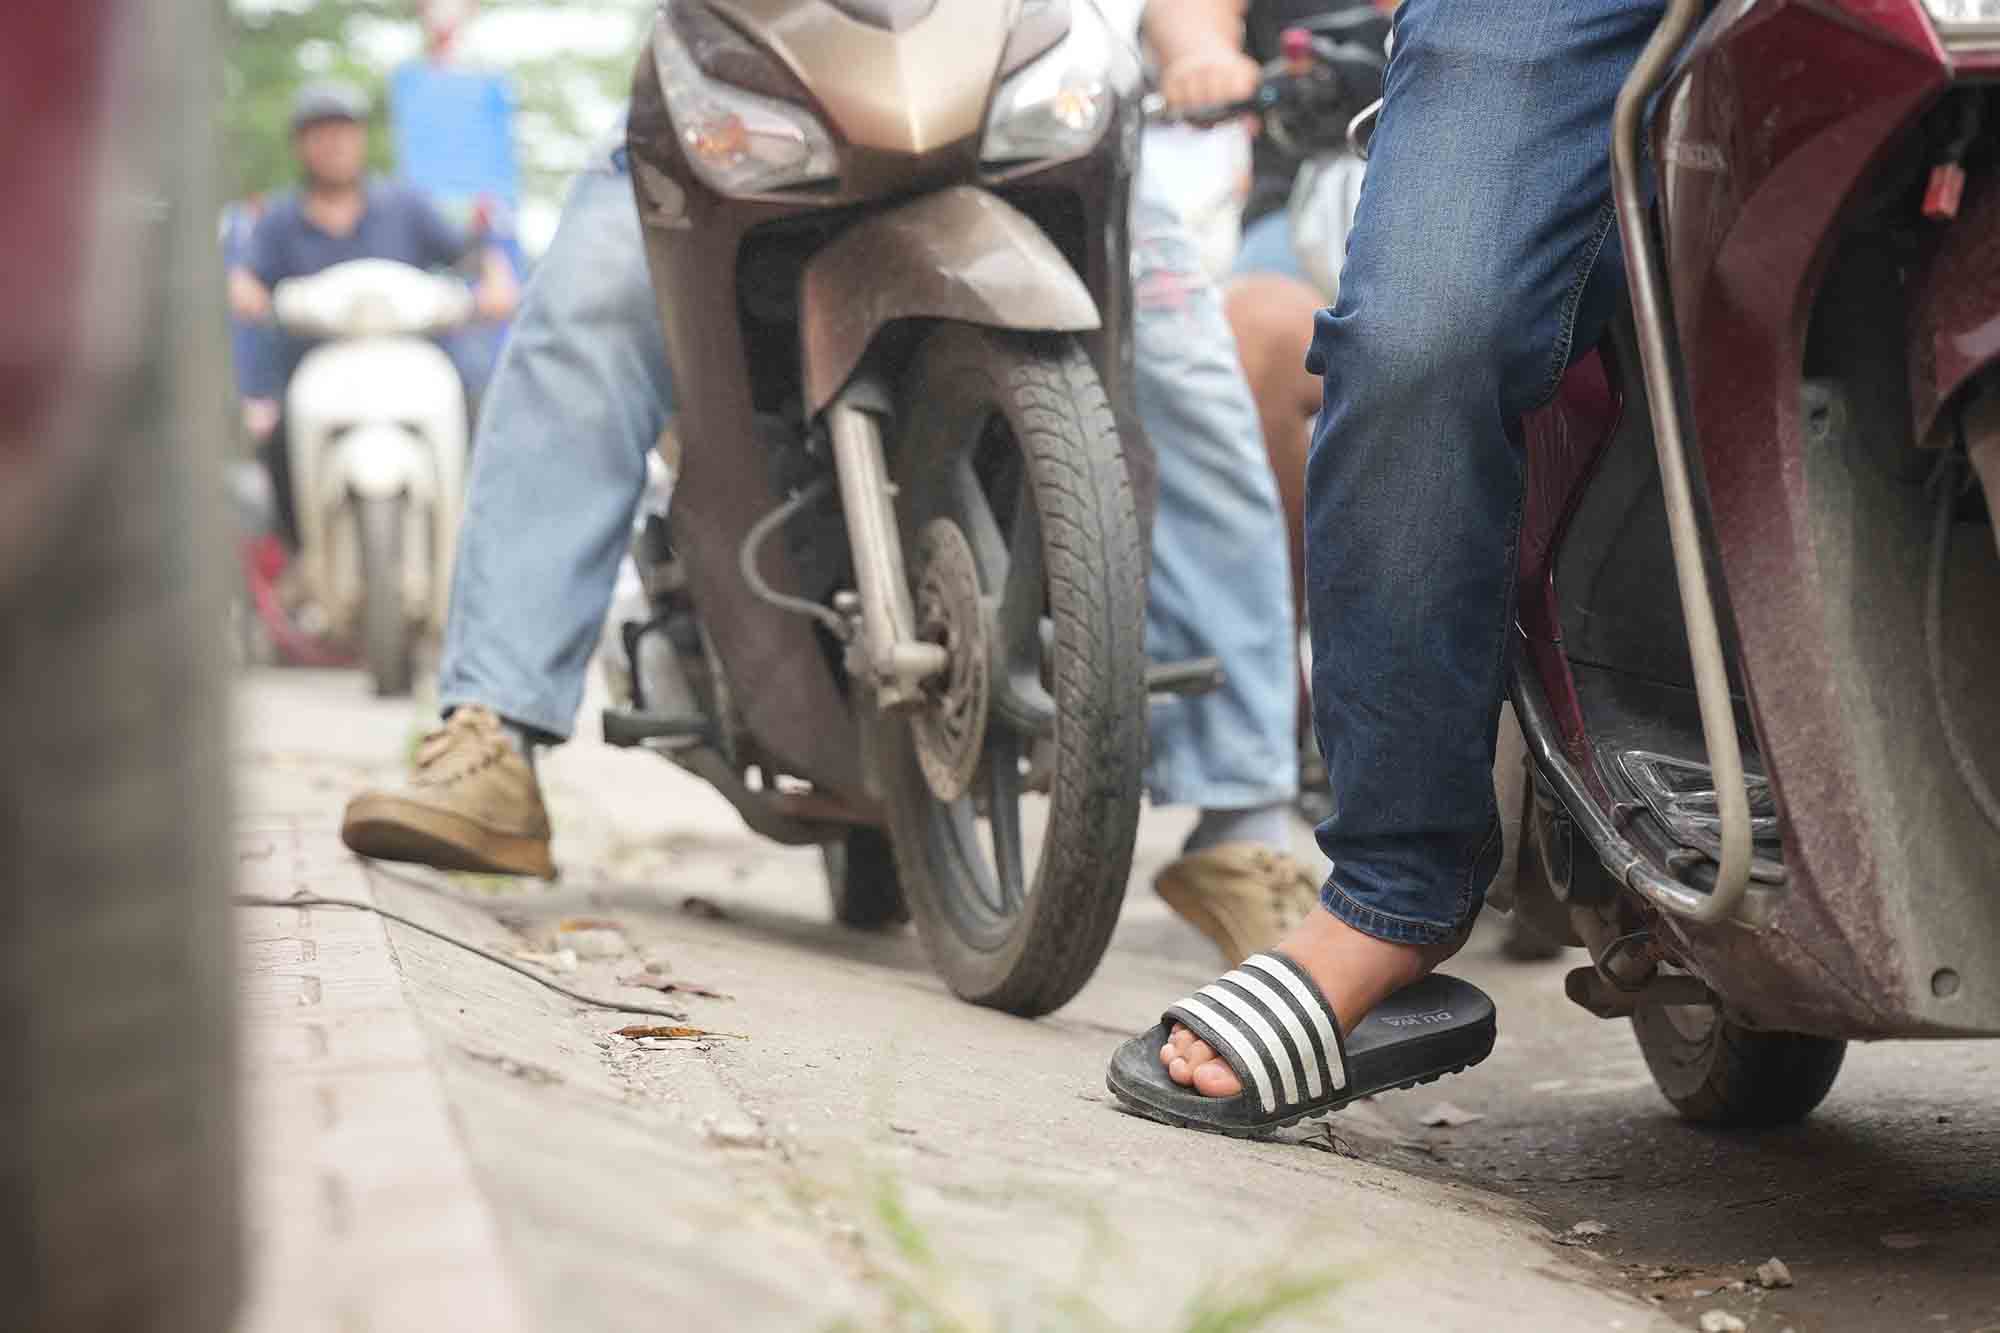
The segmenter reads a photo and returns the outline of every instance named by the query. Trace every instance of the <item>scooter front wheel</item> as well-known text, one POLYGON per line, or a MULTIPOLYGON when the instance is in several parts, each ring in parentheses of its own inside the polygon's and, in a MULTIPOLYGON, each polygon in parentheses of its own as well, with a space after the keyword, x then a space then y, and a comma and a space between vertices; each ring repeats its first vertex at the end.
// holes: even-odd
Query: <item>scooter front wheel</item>
POLYGON ((1075 339, 943 325, 929 336, 904 383, 897 441, 899 513, 911 562, 919 634, 947 648, 952 664, 915 713, 886 717, 881 730, 886 806, 903 890, 930 958, 956 993, 971 1001, 1029 1017, 1054 1010, 1080 991, 1103 956, 1122 904, 1137 824, 1146 750, 1145 555, 1127 469, 1107 395, 1075 339), (1031 866, 1026 851, 1040 831, 1039 855, 1031 866), (1029 757, 1045 754, 1031 781, 1029 757))

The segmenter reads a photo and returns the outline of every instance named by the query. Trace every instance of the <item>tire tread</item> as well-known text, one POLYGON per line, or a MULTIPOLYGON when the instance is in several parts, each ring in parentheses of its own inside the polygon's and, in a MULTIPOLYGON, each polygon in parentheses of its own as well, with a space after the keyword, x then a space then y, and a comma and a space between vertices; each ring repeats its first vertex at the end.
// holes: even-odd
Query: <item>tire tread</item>
POLYGON ((1108 396, 1082 347, 1067 335, 1026 335, 943 325, 919 355, 918 394, 936 394, 983 382, 1010 418, 1027 467, 1042 526, 1044 568, 1057 644, 1054 689, 1058 717, 1049 824, 1037 886, 1007 948, 1008 961, 997 978, 990 959, 973 959, 943 913, 927 859, 906 830, 918 793, 892 800, 897 862, 913 915, 934 961, 956 992, 970 1001, 1029 1017, 1064 1005, 1087 983, 1108 944, 1122 906, 1136 831, 1146 744, 1144 605, 1146 562, 1131 483, 1108 396))

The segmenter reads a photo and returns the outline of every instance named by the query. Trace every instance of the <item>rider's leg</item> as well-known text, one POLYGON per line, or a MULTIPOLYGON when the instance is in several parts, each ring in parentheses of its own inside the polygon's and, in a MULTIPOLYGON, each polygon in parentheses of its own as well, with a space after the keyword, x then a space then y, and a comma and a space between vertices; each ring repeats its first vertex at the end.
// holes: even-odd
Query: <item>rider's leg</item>
POLYGON ((669 374, 629 177, 607 165, 578 176, 551 244, 539 264, 482 407, 456 564, 438 689, 445 709, 481 704, 509 721, 555 739, 569 736, 646 474, 645 453, 657 440, 670 407, 669 374))
MULTIPOLYGON (((1656 0, 1557 0, 1530 13, 1470 0, 1404 0, 1379 128, 1336 307, 1317 316, 1310 364, 1326 381, 1307 477, 1308 598, 1313 639, 1315 724, 1328 760, 1336 810, 1318 833, 1333 866, 1318 912, 1283 946, 1318 982, 1346 1027, 1447 953, 1475 915, 1501 849, 1491 775, 1512 608, 1512 571, 1524 479, 1515 422, 1553 393, 1573 348, 1596 338, 1603 311, 1579 313, 1580 300, 1614 233, 1608 198, 1608 121, 1616 92, 1659 15, 1656 0)), ((1161 1054, 1178 1079, 1213 1095, 1236 1090, 1236 1078, 1203 1044, 1183 1036, 1161 1054)))
POLYGON ((1217 291, 1201 268, 1195 245, 1171 209, 1142 185, 1133 208, 1137 405, 1159 465, 1160 497, 1153 535, 1147 650, 1156 662, 1211 655, 1220 659, 1226 681, 1210 694, 1154 705, 1149 790, 1155 804, 1195 805, 1204 812, 1183 858, 1161 876, 1160 891, 1232 954, 1270 945, 1291 916, 1311 906, 1310 883, 1282 852, 1289 838, 1289 806, 1296 793, 1295 632, 1278 494, 1262 449, 1255 408, 1241 374, 1217 291))
MULTIPOLYGON (((1285 519, 1291 565, 1294 615, 1304 623, 1304 499, 1306 464, 1312 424, 1321 403, 1320 379, 1305 369, 1304 362, 1315 313, 1324 303, 1318 291, 1302 279, 1265 271, 1245 271, 1239 259, 1238 272, 1223 285, 1224 304, 1246 379, 1255 401, 1265 447, 1276 482, 1285 519)), ((1309 740, 1309 696, 1301 666, 1298 689, 1301 741, 1309 740)))
POLYGON ((341 835, 350 848, 365 855, 465 869, 551 876, 548 820, 532 767, 533 741, 566 737, 571 730, 646 474, 646 452, 657 439, 669 409, 670 385, 629 178, 607 165, 578 176, 551 245, 538 267, 483 405, 455 568, 439 686, 447 724, 419 747, 410 784, 399 792, 361 792, 348 805, 341 835))

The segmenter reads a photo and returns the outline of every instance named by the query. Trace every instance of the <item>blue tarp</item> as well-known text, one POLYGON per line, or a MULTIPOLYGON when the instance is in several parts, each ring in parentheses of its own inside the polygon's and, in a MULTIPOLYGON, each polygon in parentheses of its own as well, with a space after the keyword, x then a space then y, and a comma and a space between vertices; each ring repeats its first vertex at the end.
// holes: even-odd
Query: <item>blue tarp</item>
POLYGON ((515 98, 509 81, 502 75, 414 61, 399 67, 390 78, 390 112, 398 175, 430 193, 451 216, 482 197, 503 205, 510 215, 519 207, 520 181, 513 139, 515 98))
MULTIPOLYGON (((476 213, 483 217, 488 241, 506 251, 519 275, 526 269, 513 227, 521 190, 513 137, 514 93, 506 76, 417 60, 399 67, 389 79, 390 119, 399 177, 425 191, 449 220, 463 228, 472 226, 476 213)), ((504 341, 506 326, 478 325, 447 335, 443 342, 476 394, 482 391, 491 374, 504 341)))

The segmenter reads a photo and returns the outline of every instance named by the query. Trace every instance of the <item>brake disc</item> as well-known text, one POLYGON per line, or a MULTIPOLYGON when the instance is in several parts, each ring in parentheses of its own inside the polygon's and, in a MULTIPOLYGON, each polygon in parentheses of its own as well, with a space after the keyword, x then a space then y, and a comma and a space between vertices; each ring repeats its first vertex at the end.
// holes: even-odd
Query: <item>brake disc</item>
POLYGON ((913 740, 920 765, 932 794, 941 802, 953 802, 967 795, 978 769, 986 734, 990 695, 990 631, 987 612, 982 603, 976 563, 970 544, 955 521, 941 517, 928 522, 919 534, 916 552, 915 616, 917 636, 947 650, 947 670, 927 684, 925 705, 911 715, 913 740))

